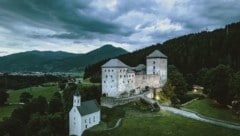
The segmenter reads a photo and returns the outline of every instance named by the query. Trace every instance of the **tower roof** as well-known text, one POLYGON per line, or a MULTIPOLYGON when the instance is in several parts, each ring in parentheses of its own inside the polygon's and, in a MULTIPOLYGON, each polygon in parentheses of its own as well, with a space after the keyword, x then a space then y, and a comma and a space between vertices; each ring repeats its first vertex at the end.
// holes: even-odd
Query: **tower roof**
POLYGON ((76 89, 75 94, 74 92, 74 96, 80 96, 80 92, 79 89, 76 89))
POLYGON ((118 59, 112 59, 110 60, 106 63, 103 65, 101 66, 104 68, 115 68, 113 67, 117 68, 115 67, 120 68, 128 68, 129 66, 125 64, 121 61, 118 59))
POLYGON ((146 57, 148 58, 167 58, 167 56, 163 54, 163 53, 158 50, 153 51, 151 54, 150 54, 146 57))

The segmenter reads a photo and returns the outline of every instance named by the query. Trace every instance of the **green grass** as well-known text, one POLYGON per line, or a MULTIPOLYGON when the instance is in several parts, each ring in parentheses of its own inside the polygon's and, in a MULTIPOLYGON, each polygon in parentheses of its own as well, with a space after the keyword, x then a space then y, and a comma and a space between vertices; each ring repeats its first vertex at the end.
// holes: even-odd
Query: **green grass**
POLYGON ((37 97, 41 95, 42 96, 47 97, 45 98, 49 101, 52 96, 55 92, 59 90, 57 86, 55 85, 56 86, 52 86, 42 87, 43 86, 35 87, 28 88, 17 90, 9 90, 8 92, 9 94, 8 103, 19 103, 19 98, 21 94, 21 93, 26 92, 28 92, 34 96, 32 97, 37 97))
POLYGON ((100 136, 146 136, 210 136, 208 135, 215 136, 240 136, 240 135, 239 131, 225 128, 216 126, 209 124, 197 121, 166 112, 161 111, 160 113, 156 113, 149 116, 148 112, 146 117, 145 114, 138 113, 134 116, 129 116, 131 117, 126 116, 123 120, 123 121, 120 127, 110 131, 97 131, 89 132, 84 133, 84 136, 95 136, 93 135, 100 136))
MULTIPOLYGON (((9 94, 8 103, 19 103, 19 98, 22 92, 28 92, 34 96, 32 97, 37 97, 41 95, 42 96, 47 97, 45 98, 49 101, 54 93, 59 90, 57 86, 55 86, 57 85, 53 86, 41 87, 43 86, 36 87, 28 88, 17 90, 9 90, 8 92, 9 94)), ((0 108, 0 121, 5 117, 9 117, 13 111, 15 109, 19 106, 17 105, 6 105, 1 107, 0 108)))
POLYGON ((2 121, 2 119, 6 117, 10 117, 12 112, 14 112, 12 111, 18 107, 18 105, 7 105, 5 106, 1 106, 0 109, 0 121, 2 121))
POLYGON ((237 122, 240 123, 240 120, 238 119, 232 114, 231 110, 230 110, 226 108, 222 108, 218 106, 211 100, 206 98, 207 99, 202 99, 194 101, 193 102, 188 104, 184 106, 184 108, 189 109, 198 113, 205 116, 210 117, 216 118, 219 119, 233 122, 237 122))
POLYGON ((130 104, 123 106, 119 107, 112 111, 111 114, 116 115, 119 109, 120 109, 125 111, 125 115, 121 124, 118 128, 110 131, 103 131, 106 126, 105 122, 101 122, 101 124, 85 132, 84 132, 83 136, 240 136, 240 131, 235 130, 217 126, 210 124, 183 117, 178 115, 163 111, 157 112, 142 112, 134 108, 130 104))

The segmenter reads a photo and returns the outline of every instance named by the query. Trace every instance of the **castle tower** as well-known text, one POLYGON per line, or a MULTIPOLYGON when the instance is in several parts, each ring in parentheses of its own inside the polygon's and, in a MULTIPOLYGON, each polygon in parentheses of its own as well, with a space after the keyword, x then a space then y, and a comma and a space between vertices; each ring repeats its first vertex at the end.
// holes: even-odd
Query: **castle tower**
POLYGON ((161 52, 157 50, 155 50, 155 51, 148 55, 146 59, 147 67, 147 75, 160 75, 160 85, 161 87, 166 83, 167 79, 167 56, 165 55, 161 52))
POLYGON ((77 89, 75 92, 74 96, 73 94, 73 106, 76 107, 81 106, 81 98, 79 90, 77 89))
POLYGON ((117 59, 112 59, 110 60, 102 66, 102 94, 108 96, 113 97, 117 97, 122 93, 127 90, 126 85, 128 82, 128 77, 127 73, 129 66, 128 66, 119 60, 117 59))

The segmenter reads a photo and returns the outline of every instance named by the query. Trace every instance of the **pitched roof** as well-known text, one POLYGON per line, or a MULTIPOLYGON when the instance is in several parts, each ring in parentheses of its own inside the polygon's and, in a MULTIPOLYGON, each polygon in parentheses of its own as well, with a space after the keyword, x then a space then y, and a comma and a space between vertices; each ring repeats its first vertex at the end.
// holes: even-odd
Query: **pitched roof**
POLYGON ((77 89, 74 94, 74 96, 80 96, 80 91, 77 89))
POLYGON ((97 102, 96 100, 88 100, 90 101, 81 102, 81 106, 78 106, 77 108, 79 112, 82 116, 97 112, 98 111, 100 111, 100 107, 97 102))
POLYGON ((150 54, 146 57, 148 58, 167 58, 167 56, 163 54, 163 53, 158 50, 153 51, 151 54, 150 54))
POLYGON ((110 60, 106 63, 103 65, 101 66, 106 68, 107 66, 108 68, 111 67, 109 68, 115 67, 126 68, 130 67, 128 66, 121 61, 117 59, 112 59, 110 60))

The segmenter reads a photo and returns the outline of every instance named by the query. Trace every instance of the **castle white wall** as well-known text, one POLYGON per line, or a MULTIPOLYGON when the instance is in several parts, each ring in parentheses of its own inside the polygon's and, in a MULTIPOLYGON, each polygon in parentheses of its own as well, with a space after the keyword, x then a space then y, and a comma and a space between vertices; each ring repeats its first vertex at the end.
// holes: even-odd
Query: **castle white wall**
POLYGON ((126 85, 128 81, 127 68, 102 68, 102 94, 106 94, 108 96, 113 97, 117 97, 126 90, 127 86, 126 85))
POLYGON ((167 79, 167 59, 163 58, 147 58, 147 75, 153 75, 157 74, 160 75, 160 80, 159 78, 160 83, 160 87, 161 87, 166 83, 167 79))
POLYGON ((82 120, 79 112, 76 107, 73 107, 69 113, 69 135, 81 136, 83 131, 82 131, 81 127, 82 121, 80 120, 82 120))
POLYGON ((137 88, 144 89, 146 86, 154 88, 159 88, 160 86, 159 82, 160 76, 161 75, 136 75, 135 78, 135 87, 137 88))

